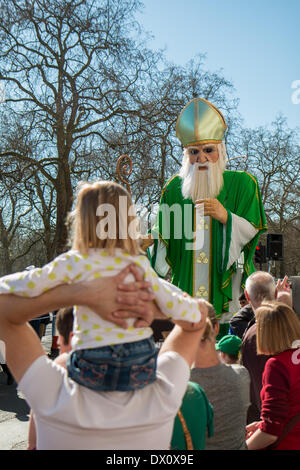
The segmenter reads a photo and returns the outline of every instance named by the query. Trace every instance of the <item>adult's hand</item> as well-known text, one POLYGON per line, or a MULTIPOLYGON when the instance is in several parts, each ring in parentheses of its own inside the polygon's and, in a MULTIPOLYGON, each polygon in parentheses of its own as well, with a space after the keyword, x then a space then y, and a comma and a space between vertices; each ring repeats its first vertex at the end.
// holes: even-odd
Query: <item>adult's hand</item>
POLYGON ((115 311, 113 315, 124 318, 132 318, 132 308, 137 309, 137 313, 140 311, 145 312, 144 315, 137 319, 134 325, 136 327, 144 327, 149 326, 155 318, 167 318, 159 309, 155 301, 155 297, 153 293, 149 291, 151 284, 143 280, 143 275, 140 269, 134 264, 130 264, 129 269, 136 281, 129 283, 119 282, 118 289, 117 301, 119 305, 117 311, 115 311))
POLYGON ((199 306, 201 313, 201 320, 197 323, 191 323, 180 321, 176 321, 175 327, 172 330, 164 342, 159 353, 161 355, 168 351, 172 351, 176 352, 184 358, 190 368, 194 362, 199 345, 201 339, 205 330, 208 311, 207 307, 203 301, 199 300, 199 306))
POLYGON ((275 297, 278 302, 281 302, 286 304, 291 307, 293 306, 292 295, 292 291, 290 286, 288 282, 288 276, 285 276, 283 280, 278 279, 275 292, 275 297))
POLYGON ((285 276, 283 280, 279 279, 278 279, 276 287, 276 295, 281 292, 286 292, 290 293, 291 292, 291 288, 288 282, 288 276, 285 276))
POLYGON ((246 440, 250 438, 255 432, 258 429, 261 422, 262 421, 256 421, 249 424, 246 427, 246 440))
POLYGON ((127 325, 126 319, 137 317, 134 327, 142 327, 149 326, 152 322, 154 318, 155 308, 153 304, 154 296, 149 290, 150 284, 144 281, 141 274, 134 265, 129 265, 121 271, 118 275, 110 277, 103 277, 99 279, 91 281, 83 281, 76 284, 76 291, 74 300, 74 304, 87 306, 98 314, 104 319, 112 322, 126 329, 127 325), (135 281, 128 283, 124 282, 130 272, 134 275, 135 281))
POLYGON ((210 216, 219 221, 223 224, 226 225, 227 223, 228 215, 227 211, 224 207, 217 199, 213 198, 207 198, 205 199, 197 200, 195 204, 196 204, 196 207, 201 204, 205 205, 204 206, 204 216, 210 216))
POLYGON ((207 307, 201 298, 198 302, 199 307, 201 315, 200 321, 196 323, 192 323, 187 321, 179 320, 173 320, 174 323, 179 326, 186 332, 192 332, 200 330, 204 330, 206 328, 208 311, 207 307))

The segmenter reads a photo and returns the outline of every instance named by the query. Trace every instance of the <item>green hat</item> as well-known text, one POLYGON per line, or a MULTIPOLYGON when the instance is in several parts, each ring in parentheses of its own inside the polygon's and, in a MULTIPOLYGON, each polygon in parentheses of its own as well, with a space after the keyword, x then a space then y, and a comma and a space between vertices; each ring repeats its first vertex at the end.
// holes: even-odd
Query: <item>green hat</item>
POLYGON ((238 356, 241 347, 242 341, 240 338, 234 335, 226 335, 221 338, 221 340, 216 344, 216 349, 228 354, 235 356, 238 356))
POLYGON ((178 117, 176 125, 176 135, 184 147, 200 144, 209 143, 218 143, 222 142, 227 126, 224 118, 222 114, 213 104, 202 98, 194 98, 185 106, 178 117))

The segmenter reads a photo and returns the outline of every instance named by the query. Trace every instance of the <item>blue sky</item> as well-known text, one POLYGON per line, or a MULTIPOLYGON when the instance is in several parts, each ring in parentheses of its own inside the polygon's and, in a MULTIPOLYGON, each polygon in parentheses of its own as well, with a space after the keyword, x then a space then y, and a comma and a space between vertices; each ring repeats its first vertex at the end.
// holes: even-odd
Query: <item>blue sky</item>
POLYGON ((204 53, 208 56, 205 63, 207 70, 214 71, 222 69, 224 76, 232 82, 235 88, 235 95, 240 101, 239 110, 245 125, 253 128, 271 123, 279 112, 286 116, 289 127, 300 126, 300 104, 294 104, 292 100, 293 92, 300 102, 300 0, 142 0, 145 9, 136 17, 145 30, 152 33, 155 38, 148 43, 152 49, 166 48, 165 53, 168 60, 180 65, 185 64, 197 54, 204 53), (298 79, 297 89, 292 89, 292 85, 298 79))

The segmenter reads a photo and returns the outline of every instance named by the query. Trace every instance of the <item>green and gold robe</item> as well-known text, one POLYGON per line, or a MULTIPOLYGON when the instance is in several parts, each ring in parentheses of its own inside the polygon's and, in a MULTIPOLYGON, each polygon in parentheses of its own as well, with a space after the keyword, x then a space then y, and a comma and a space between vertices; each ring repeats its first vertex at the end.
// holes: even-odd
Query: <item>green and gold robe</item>
POLYGON ((169 180, 163 188, 157 221, 152 230, 155 241, 151 255, 151 262, 154 269, 161 275, 166 274, 166 270, 162 269, 161 252, 171 270, 171 282, 189 294, 207 299, 213 304, 219 319, 224 312, 229 312, 229 303, 233 300, 233 296, 238 296, 248 276, 255 271, 253 260, 254 253, 260 234, 267 230, 267 226, 259 188, 256 178, 246 172, 224 171, 224 184, 222 190, 217 198, 226 209, 228 213, 228 218, 226 226, 211 217, 201 217, 191 199, 184 199, 181 192, 182 178, 177 174, 169 180), (238 285, 234 280, 238 270, 238 262, 241 258, 243 266, 238 285), (199 244, 196 238, 200 233, 202 238, 199 244), (235 282, 235 292, 233 295, 233 286, 235 282))

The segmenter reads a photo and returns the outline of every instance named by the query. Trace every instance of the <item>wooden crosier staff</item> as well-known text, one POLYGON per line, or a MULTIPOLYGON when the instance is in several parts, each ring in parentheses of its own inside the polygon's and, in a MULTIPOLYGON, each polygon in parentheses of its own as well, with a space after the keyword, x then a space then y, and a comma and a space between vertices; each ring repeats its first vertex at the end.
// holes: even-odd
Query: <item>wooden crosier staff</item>
MULTIPOLYGON (((132 196, 132 194, 129 182, 128 182, 128 178, 129 178, 132 172, 132 168, 133 166, 131 158, 127 155, 126 154, 122 155, 118 158, 116 167, 117 175, 120 181, 124 184, 125 184, 130 195, 132 196), (126 179, 125 179, 123 175, 125 175, 126 179)), ((153 241, 150 234, 144 236, 140 234, 140 244, 143 251, 146 251, 148 247, 152 245, 153 241)))
POLYGON ((128 181, 121 175, 121 170, 123 174, 124 175, 129 177, 131 175, 132 171, 132 166, 133 166, 131 158, 127 155, 124 154, 119 157, 117 163, 116 169, 118 177, 126 186, 128 191, 130 195, 132 195, 130 185, 128 181), (128 167, 128 163, 129 165, 129 170, 128 167))

